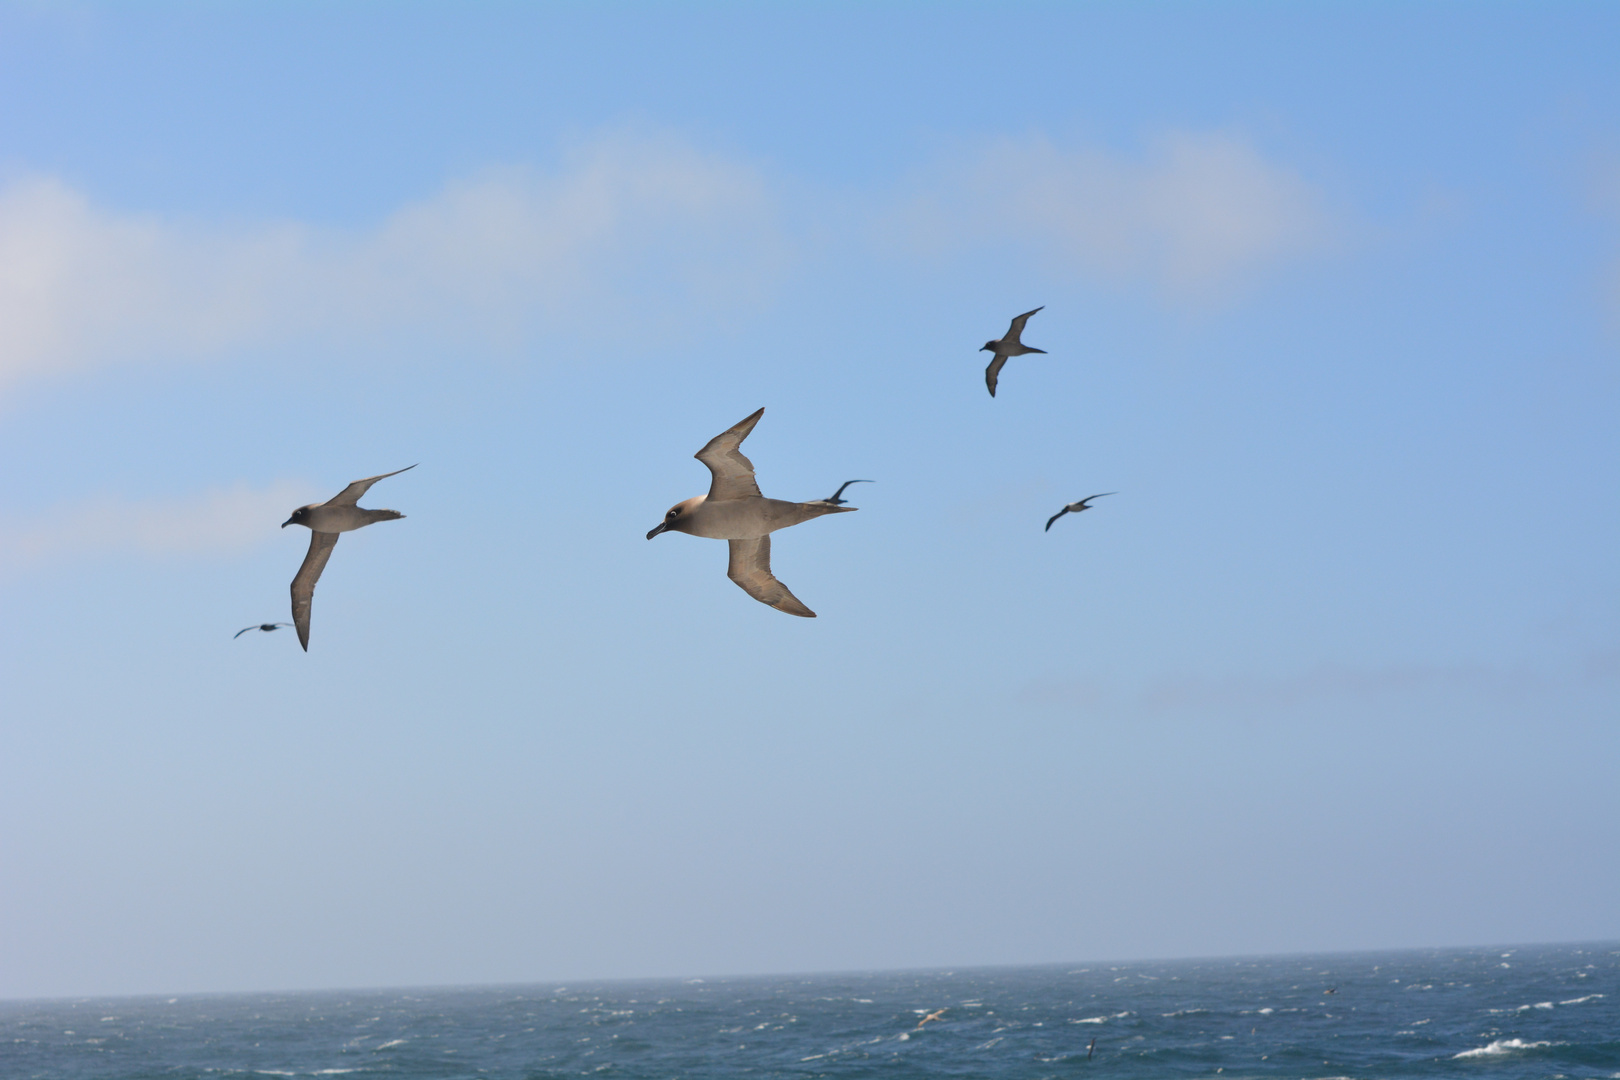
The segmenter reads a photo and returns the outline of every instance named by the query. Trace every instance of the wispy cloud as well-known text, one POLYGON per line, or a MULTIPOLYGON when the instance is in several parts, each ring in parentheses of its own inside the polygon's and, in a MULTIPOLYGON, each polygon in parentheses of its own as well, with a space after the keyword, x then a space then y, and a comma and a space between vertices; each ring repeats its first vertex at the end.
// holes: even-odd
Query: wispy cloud
POLYGON ((159 555, 228 553, 245 549, 276 534, 276 529, 289 510, 312 499, 309 486, 282 480, 260 490, 241 484, 182 499, 139 501, 107 496, 56 506, 31 520, 0 526, 0 566, 13 570, 57 559, 99 554, 128 553, 159 555))
POLYGON ((581 146, 556 170, 506 169, 451 184, 432 199, 398 209, 373 230, 345 231, 294 223, 231 228, 109 211, 56 179, 34 178, 0 189, 0 384, 30 375, 133 359, 207 356, 242 347, 308 337, 390 342, 428 334, 488 344, 515 344, 533 333, 568 329, 613 342, 708 327, 767 294, 787 260, 767 186, 754 169, 668 138, 615 135, 581 146))
POLYGON ((997 247, 1030 249, 1062 271, 1093 279, 1146 283, 1177 300, 1203 303, 1230 295, 1266 270, 1331 248, 1347 231, 1329 210, 1323 193, 1295 171, 1266 159, 1250 142, 1235 134, 1176 132, 1154 141, 1145 154, 1133 158, 1097 148, 1061 149, 1045 138, 998 141, 927 181, 899 215, 899 235, 915 253, 939 256, 997 247))

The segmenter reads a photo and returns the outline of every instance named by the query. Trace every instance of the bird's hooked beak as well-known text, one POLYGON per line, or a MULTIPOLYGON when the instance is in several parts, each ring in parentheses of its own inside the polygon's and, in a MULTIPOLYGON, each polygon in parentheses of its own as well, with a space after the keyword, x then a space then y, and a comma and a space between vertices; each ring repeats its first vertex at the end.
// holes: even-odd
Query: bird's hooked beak
POLYGON ((993 351, 993 344, 988 343, 981 347, 980 351, 993 351))
POLYGON ((667 530, 668 526, 668 522, 662 522, 646 534, 646 538, 650 540, 661 533, 667 530))
POLYGON ((293 523, 294 523, 294 519, 290 517, 287 521, 282 523, 281 528, 284 528, 293 523))

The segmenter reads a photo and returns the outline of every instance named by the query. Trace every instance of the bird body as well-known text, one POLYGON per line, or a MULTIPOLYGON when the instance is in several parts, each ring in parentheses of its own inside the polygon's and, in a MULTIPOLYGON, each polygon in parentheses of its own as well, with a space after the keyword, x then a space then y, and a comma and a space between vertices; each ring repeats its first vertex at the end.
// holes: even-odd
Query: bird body
POLYGON ((353 482, 326 503, 306 505, 295 510, 281 528, 294 523, 311 528, 311 542, 305 558, 291 584, 292 615, 301 646, 307 653, 313 592, 341 532, 354 530, 375 522, 403 518, 404 514, 391 510, 371 510, 357 507, 358 500, 377 481, 417 467, 413 465, 403 469, 353 482))
POLYGON ((677 505, 684 509, 679 517, 660 531, 683 532, 696 536, 719 539, 758 539, 778 530, 833 512, 846 512, 818 502, 799 503, 761 497, 710 502, 707 496, 699 496, 677 505))
POLYGON ((399 519, 405 516, 397 511, 385 509, 370 510, 351 505, 316 504, 298 509, 288 523, 305 525, 316 532, 329 533, 338 533, 355 530, 378 521, 399 519))
POLYGON ((1074 503, 1067 504, 1047 521, 1044 531, 1048 531, 1057 520, 1068 513, 1078 513, 1090 509, 1089 503, 1096 498, 1118 493, 1116 492, 1098 494, 1087 497, 1074 503))
POLYGON ((765 498, 758 488, 751 461, 740 452, 740 445, 763 415, 762 408, 710 441, 694 456, 711 470, 712 480, 709 493, 676 503, 666 514, 664 520, 646 534, 649 540, 664 532, 681 532, 696 536, 727 540, 730 545, 728 576, 754 599, 789 614, 813 618, 816 614, 795 597, 770 571, 770 533, 817 517, 856 510, 824 501, 801 503, 765 498))
POLYGON ((990 396, 995 397, 999 374, 1009 357, 1034 353, 1044 354, 1045 350, 1024 345, 1021 341, 1021 335, 1029 318, 1034 314, 1043 309, 1043 305, 1017 316, 1012 320, 1008 332, 1000 339, 986 342, 980 351, 990 351, 995 355, 984 373, 990 396))

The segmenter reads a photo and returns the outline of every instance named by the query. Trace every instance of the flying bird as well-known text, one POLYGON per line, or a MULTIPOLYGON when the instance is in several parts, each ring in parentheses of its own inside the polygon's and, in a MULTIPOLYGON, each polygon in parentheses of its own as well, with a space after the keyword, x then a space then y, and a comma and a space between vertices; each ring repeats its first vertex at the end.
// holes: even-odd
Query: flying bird
POLYGON ((1067 504, 1047 521, 1044 531, 1049 531, 1053 524, 1064 515, 1072 512, 1077 514, 1090 508, 1089 503, 1096 498, 1118 493, 1112 492, 1093 495, 1074 503, 1067 504))
POLYGON ((1093 1037, 1088 1045, 1088 1049, 1087 1060, 1091 1060, 1093 1055, 1097 1039, 1093 1037))
POLYGON ((244 628, 233 635, 233 639, 238 638, 243 634, 254 629, 265 632, 272 632, 279 628, 293 625, 289 623, 278 622, 274 623, 260 624, 244 628))
POLYGON ((1043 309, 1044 305, 1013 318, 1008 332, 1000 339, 987 342, 979 351, 990 351, 995 355, 984 373, 990 396, 995 396, 999 374, 1009 357, 1033 353, 1045 354, 1045 350, 1027 346, 1021 343, 1021 335, 1029 318, 1034 314, 1043 309))
POLYGON ((917 1024, 917 1029, 921 1029, 928 1022, 941 1020, 948 1008, 941 1008, 922 1017, 917 1024))
POLYGON ((353 482, 330 500, 298 508, 281 527, 293 524, 304 525, 312 530, 312 540, 306 556, 291 585, 292 615, 301 646, 308 651, 311 603, 315 586, 341 533, 358 529, 375 522, 404 518, 404 514, 388 509, 366 509, 358 507, 358 501, 377 481, 417 467, 413 465, 403 469, 353 482))
POLYGON ((728 577, 755 599, 788 614, 811 618, 816 614, 795 597, 770 571, 770 533, 826 514, 852 512, 858 508, 834 505, 829 500, 799 503, 763 498, 755 478, 754 467, 739 447, 763 415, 762 408, 708 442, 695 456, 712 472, 709 494, 684 500, 670 509, 662 522, 647 533, 648 540, 664 532, 682 532, 697 536, 729 540, 728 577))
POLYGON ((841 497, 845 489, 853 483, 862 482, 875 482, 870 480, 850 480, 843 483, 832 496, 822 501, 836 506, 843 505, 848 502, 841 497))

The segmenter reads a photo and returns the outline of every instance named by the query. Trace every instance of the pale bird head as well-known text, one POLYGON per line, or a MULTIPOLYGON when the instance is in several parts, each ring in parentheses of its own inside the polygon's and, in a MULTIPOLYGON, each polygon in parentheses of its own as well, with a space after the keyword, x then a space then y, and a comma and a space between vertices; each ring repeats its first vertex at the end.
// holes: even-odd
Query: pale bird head
POLYGON ((688 515, 706 500, 706 496, 698 496, 683 501, 674 505, 666 514, 663 521, 647 533, 647 539, 651 539, 661 533, 669 531, 684 532, 688 531, 688 515))

